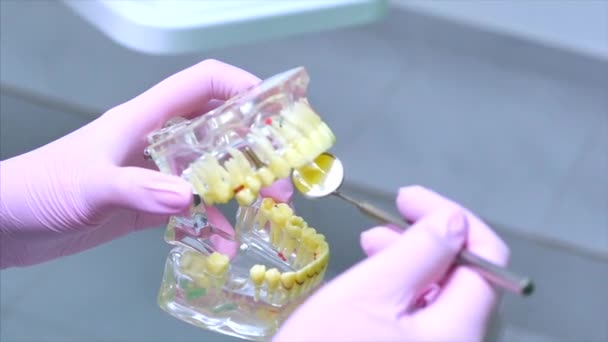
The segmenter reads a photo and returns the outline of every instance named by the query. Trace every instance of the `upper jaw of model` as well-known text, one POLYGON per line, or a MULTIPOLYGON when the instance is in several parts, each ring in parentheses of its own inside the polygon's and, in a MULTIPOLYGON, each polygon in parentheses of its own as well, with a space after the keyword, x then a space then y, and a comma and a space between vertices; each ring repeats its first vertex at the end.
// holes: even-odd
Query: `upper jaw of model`
POLYGON ((159 297, 161 307, 180 319, 205 328, 248 339, 267 339, 294 308, 322 282, 329 260, 329 246, 324 237, 297 215, 289 204, 258 196, 260 190, 289 175, 292 170, 311 164, 315 158, 332 147, 335 141, 333 133, 309 105, 306 95, 309 78, 304 68, 299 67, 277 75, 226 102, 209 113, 190 120, 176 118, 148 137, 150 144, 144 153, 156 163, 161 172, 180 176, 189 182, 202 202, 194 204, 188 215, 171 217, 164 239, 175 246, 168 259, 159 297), (225 204, 234 198, 239 205, 235 228, 210 223, 214 204, 225 204), (235 309, 226 311, 227 303, 231 303, 235 309))
POLYGON ((260 188, 270 185, 279 178, 287 177, 292 169, 301 167, 313 161, 315 157, 329 149, 335 143, 335 137, 329 128, 311 108, 305 96, 308 83, 308 76, 303 68, 296 68, 269 79, 247 92, 230 100, 207 114, 193 120, 174 121, 163 129, 149 136, 150 145, 145 153, 154 159, 161 171, 182 176, 192 184, 196 192, 206 204, 225 203, 234 198, 241 205, 250 205, 257 199, 260 188))

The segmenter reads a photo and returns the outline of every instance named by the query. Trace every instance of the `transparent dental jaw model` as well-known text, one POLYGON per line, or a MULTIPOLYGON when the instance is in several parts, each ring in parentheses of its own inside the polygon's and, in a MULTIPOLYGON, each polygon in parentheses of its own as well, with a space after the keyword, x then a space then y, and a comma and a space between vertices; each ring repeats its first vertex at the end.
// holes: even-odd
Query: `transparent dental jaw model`
POLYGON ((165 240, 173 246, 166 263, 159 295, 159 305, 174 317, 203 328, 250 340, 269 340, 289 314, 321 284, 329 261, 329 247, 323 236, 299 217, 289 205, 259 195, 260 189, 281 178, 288 177, 292 169, 308 165, 319 155, 329 149, 336 142, 333 133, 308 104, 306 95, 309 78, 304 68, 299 67, 274 76, 210 112, 192 120, 174 119, 148 137, 150 144, 145 152, 163 172, 180 176, 190 182, 198 199, 188 215, 171 217, 166 229, 165 240), (223 204, 233 200, 239 203, 234 229, 210 223, 214 204, 223 204))

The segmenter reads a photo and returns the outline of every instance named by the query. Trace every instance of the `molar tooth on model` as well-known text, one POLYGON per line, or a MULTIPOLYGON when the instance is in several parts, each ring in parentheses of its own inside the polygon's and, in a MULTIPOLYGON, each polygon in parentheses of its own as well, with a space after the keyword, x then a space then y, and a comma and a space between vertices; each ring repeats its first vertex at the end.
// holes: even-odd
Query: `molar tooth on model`
POLYGON ((301 217, 296 215, 289 203, 280 203, 260 195, 260 190, 271 185, 277 180, 289 176, 294 169, 306 166, 333 146, 335 138, 329 128, 312 108, 305 97, 309 78, 304 68, 296 68, 274 77, 231 99, 211 112, 190 120, 182 120, 180 129, 152 133, 147 151, 161 171, 186 179, 203 202, 192 207, 190 214, 206 218, 208 207, 235 201, 239 207, 234 230, 204 222, 204 234, 199 234, 201 227, 187 217, 174 216, 167 226, 165 240, 173 246, 166 263, 158 299, 161 308, 179 319, 202 328, 251 340, 269 340, 292 311, 322 283, 329 259, 329 246, 323 237, 301 217))

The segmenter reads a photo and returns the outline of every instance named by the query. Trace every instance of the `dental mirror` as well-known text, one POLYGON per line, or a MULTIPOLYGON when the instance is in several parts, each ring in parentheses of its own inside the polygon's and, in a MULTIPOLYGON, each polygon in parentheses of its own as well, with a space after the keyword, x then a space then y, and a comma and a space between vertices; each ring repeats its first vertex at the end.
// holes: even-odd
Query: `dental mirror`
MULTIPOLYGON (((313 199, 334 195, 352 204, 364 214, 381 222, 393 224, 404 229, 409 226, 403 219, 394 216, 370 204, 355 199, 338 191, 344 180, 344 167, 340 160, 332 154, 326 152, 318 156, 313 162, 298 169, 292 171, 291 178, 294 186, 304 197, 313 199)), ((528 296, 534 292, 534 284, 531 279, 517 275, 504 268, 474 254, 465 249, 459 253, 457 261, 461 264, 473 267, 489 281, 498 286, 523 296, 528 296)))

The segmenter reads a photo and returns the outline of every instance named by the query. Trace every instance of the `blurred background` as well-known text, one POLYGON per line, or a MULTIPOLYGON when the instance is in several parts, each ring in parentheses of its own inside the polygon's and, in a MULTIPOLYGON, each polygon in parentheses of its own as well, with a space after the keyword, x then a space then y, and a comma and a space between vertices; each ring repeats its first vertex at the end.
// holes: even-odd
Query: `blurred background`
MULTIPOLYGON (((6 159, 45 144, 89 122, 113 106, 134 97, 162 79, 203 59, 214 58, 239 66, 263 78, 302 64, 310 71, 310 101, 336 133, 338 141, 333 151, 344 161, 347 172, 346 191, 393 209, 397 187, 420 183, 462 203, 486 219, 512 247, 512 268, 536 278, 537 294, 525 300, 506 294, 490 339, 494 341, 608 341, 608 95, 608 1, 355 1, 337 8, 295 13, 298 20, 288 20, 278 12, 263 20, 247 13, 256 1, 224 2, 212 12, 215 20, 239 7, 247 26, 207 23, 210 2, 165 1, 162 5, 187 6, 188 20, 180 20, 177 12, 162 12, 157 21, 172 19, 192 26, 173 30, 117 17, 92 0, 75 2, 1 0, 0 5, 1 159, 6 159)), ((156 298, 168 246, 163 243, 161 226, 60 260, 25 269, 10 269, 1 272, 0 341, 233 341, 237 339, 201 330, 170 317, 157 307, 156 298)), ((308 201, 298 197, 295 203, 302 216, 325 233, 332 246, 331 275, 337 274, 363 258, 358 242, 360 232, 374 224, 338 200, 308 201)), ((134 12, 142 18, 147 12, 153 18, 154 8, 134 12)))

